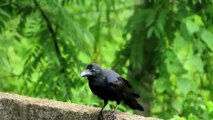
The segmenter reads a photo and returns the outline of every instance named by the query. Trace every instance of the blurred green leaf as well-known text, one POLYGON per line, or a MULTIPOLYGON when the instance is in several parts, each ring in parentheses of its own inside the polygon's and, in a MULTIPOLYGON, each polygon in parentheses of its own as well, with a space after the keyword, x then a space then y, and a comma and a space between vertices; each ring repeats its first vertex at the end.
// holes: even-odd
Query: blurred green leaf
POLYGON ((190 35, 191 34, 192 34, 198 31, 199 31, 199 27, 196 25, 198 24, 196 24, 192 21, 191 20, 187 20, 185 24, 186 24, 187 29, 190 35))
POLYGON ((204 30, 201 34, 201 38, 206 44, 209 48, 210 49, 213 51, 213 41, 212 37, 213 39, 213 34, 210 32, 206 30, 204 30))
POLYGON ((197 25, 201 26, 205 25, 204 24, 202 20, 202 17, 198 15, 194 15, 194 20, 197 25))
POLYGON ((204 67, 203 69, 204 66, 202 60, 199 56, 195 55, 191 56, 190 55, 185 63, 185 68, 192 72, 197 72, 197 71, 201 73, 205 72, 204 71, 204 67))
POLYGON ((193 114, 192 113, 188 116, 188 120, 199 120, 199 118, 193 114))
POLYGON ((190 79, 184 78, 179 78, 177 81, 176 86, 177 84, 177 87, 181 92, 184 96, 186 96, 190 90, 191 88, 192 81, 190 79))
POLYGON ((208 101, 206 105, 207 105, 207 108, 209 113, 213 113, 213 102, 212 101, 208 101))
POLYGON ((152 35, 155 29, 155 27, 153 26, 149 28, 147 34, 147 38, 149 39, 152 35))
POLYGON ((160 78, 156 80, 155 79, 154 86, 154 87, 158 93, 162 93, 170 89, 170 87, 171 83, 165 78, 160 78))
POLYGON ((172 107, 180 113, 181 113, 183 106, 182 108, 183 103, 183 99, 174 99, 176 100, 172 101, 172 107))

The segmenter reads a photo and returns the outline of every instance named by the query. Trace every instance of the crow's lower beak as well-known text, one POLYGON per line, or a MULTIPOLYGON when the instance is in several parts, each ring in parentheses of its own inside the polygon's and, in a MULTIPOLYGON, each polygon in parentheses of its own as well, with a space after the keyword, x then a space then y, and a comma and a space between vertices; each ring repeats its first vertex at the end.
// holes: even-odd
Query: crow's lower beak
POLYGON ((84 70, 83 72, 81 72, 80 76, 82 77, 86 77, 92 75, 92 72, 88 69, 84 70))

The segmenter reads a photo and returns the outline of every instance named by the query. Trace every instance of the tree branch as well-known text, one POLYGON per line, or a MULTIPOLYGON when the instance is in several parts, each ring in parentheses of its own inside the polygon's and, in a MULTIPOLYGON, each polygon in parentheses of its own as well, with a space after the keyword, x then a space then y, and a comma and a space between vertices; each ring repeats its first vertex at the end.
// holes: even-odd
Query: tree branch
POLYGON ((36 7, 37 7, 45 21, 47 25, 47 27, 49 31, 53 41, 54 47, 57 55, 57 59, 58 58, 61 65, 63 65, 62 67, 62 71, 63 71, 65 66, 64 65, 65 61, 61 54, 61 53, 58 42, 57 42, 58 40, 56 36, 56 32, 54 31, 52 26, 51 23, 50 19, 48 17, 44 11, 36 0, 34 0, 34 3, 36 7))

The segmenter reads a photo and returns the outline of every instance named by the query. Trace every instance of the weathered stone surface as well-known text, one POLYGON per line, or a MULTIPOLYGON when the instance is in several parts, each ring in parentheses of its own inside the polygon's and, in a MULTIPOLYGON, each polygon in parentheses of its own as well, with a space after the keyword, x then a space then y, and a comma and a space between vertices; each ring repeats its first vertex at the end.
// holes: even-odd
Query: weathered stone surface
MULTIPOLYGON (((0 120, 96 120, 98 112, 99 112, 100 108, 98 108, 68 103, 44 99, 32 98, 15 94, 3 93, 0 92, 0 120)), ((125 113, 118 113, 116 114, 117 120, 157 120, 153 118, 152 118, 135 115, 133 115, 125 113)), ((107 115, 111 112, 107 111, 104 111, 105 117, 103 118, 107 118, 107 115)))

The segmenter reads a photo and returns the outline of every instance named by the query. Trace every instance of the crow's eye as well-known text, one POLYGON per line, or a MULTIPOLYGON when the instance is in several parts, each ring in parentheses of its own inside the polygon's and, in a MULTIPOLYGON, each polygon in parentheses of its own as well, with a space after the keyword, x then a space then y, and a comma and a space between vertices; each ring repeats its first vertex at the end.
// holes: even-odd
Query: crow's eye
POLYGON ((96 72, 96 70, 95 69, 91 69, 91 72, 96 72))

